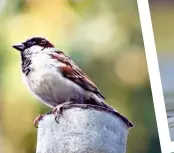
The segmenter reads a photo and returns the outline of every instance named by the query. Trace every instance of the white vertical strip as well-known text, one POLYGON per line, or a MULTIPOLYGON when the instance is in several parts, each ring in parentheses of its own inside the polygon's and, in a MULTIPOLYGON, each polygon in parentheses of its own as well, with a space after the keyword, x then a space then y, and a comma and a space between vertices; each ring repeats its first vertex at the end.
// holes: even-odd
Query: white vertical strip
POLYGON ((137 0, 139 12, 140 19, 143 36, 147 62, 152 91, 153 99, 155 110, 156 117, 161 147, 162 152, 165 153, 171 152, 171 143, 169 133, 167 118, 164 100, 161 82, 160 76, 158 63, 156 49, 155 45, 153 32, 150 13, 149 7, 148 0, 137 0))

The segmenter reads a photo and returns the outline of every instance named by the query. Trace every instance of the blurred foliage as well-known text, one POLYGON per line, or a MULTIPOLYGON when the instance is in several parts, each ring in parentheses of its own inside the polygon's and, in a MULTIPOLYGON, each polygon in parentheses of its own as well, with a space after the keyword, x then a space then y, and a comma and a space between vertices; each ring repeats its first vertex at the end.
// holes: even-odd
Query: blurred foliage
POLYGON ((173 31, 174 23, 173 19, 174 17, 174 4, 172 0, 166 0, 168 1, 162 0, 159 4, 157 0, 155 3, 155 0, 149 0, 151 11, 151 15, 153 28, 155 39, 155 41, 158 53, 159 52, 164 52, 169 51, 169 52, 174 50, 174 29, 173 31))
POLYGON ((18 41, 22 41, 27 38, 33 36, 41 36, 46 37, 54 43, 60 49, 64 51, 74 59, 77 63, 90 77, 97 85, 106 98, 108 103, 135 123, 135 128, 131 129, 128 139, 127 153, 137 152, 146 153, 155 153, 160 152, 160 148, 153 104, 147 68, 145 55, 138 13, 137 5, 135 1, 125 0, 102 0, 98 1, 88 0, 53 0, 49 1, 45 0, 2 0, 0 3, 0 39, 1 37, 0 46, 0 85, 1 95, 0 104, 1 132, 2 147, 4 153, 34 153, 36 145, 36 129, 32 126, 32 121, 38 114, 47 112, 50 109, 40 103, 33 97, 22 83, 20 69, 20 60, 19 53, 14 51, 11 46, 18 41))

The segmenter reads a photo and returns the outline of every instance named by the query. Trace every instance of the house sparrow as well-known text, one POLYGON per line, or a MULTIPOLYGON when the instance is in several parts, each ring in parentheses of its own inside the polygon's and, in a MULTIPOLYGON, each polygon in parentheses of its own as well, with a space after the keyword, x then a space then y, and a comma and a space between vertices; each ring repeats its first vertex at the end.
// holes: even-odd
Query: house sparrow
MULTIPOLYGON (((33 37, 28 39, 20 44, 12 46, 16 49, 20 51, 22 64, 21 65, 22 73, 22 77, 25 83, 29 89, 37 98, 50 107, 55 109, 51 112, 60 112, 60 108, 71 103, 99 105, 99 106, 104 107, 111 110, 115 110, 104 102, 104 96, 100 92, 96 86, 89 78, 71 59, 71 58, 66 55, 61 51, 55 48, 53 44, 46 39, 41 37, 33 37)), ((37 125, 39 120, 44 116, 40 115, 34 122, 35 125, 37 125)))

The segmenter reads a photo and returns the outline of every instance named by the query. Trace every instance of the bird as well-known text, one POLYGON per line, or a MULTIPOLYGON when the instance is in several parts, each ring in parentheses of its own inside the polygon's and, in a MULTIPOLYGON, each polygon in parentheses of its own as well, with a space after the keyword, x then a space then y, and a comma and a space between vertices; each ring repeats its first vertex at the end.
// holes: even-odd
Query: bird
MULTIPOLYGON (((67 105, 72 104, 90 104, 100 106, 113 111, 114 110, 112 107, 105 103, 105 99, 95 84, 91 80, 76 64, 73 60, 62 51, 56 48, 48 39, 41 37, 31 37, 20 43, 12 46, 14 48, 19 51, 20 51, 21 61, 22 78, 25 84, 34 96, 42 102, 48 106, 53 109, 52 112, 60 114, 62 108, 67 105)), ((37 125, 39 121, 43 118, 43 115, 39 115, 34 121, 34 125, 37 125)))

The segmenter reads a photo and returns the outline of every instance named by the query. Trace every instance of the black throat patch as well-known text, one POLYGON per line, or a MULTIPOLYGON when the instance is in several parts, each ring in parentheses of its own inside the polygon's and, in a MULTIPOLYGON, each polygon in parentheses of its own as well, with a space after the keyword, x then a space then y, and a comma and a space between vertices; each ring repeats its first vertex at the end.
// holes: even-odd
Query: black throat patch
POLYGON ((22 66, 21 64, 22 71, 26 76, 31 72, 31 68, 30 67, 31 63, 31 59, 26 57, 24 56, 26 55, 21 54, 22 66))

